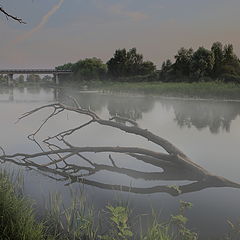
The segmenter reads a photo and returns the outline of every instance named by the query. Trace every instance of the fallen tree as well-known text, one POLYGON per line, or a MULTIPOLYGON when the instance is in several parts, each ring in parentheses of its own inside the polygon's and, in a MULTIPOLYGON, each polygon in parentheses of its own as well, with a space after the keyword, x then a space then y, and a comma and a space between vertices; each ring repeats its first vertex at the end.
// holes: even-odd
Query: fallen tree
POLYGON ((130 119, 115 116, 107 120, 103 119, 94 112, 89 109, 85 109, 80 106, 76 100, 72 98, 73 106, 60 103, 49 104, 32 110, 22 115, 19 120, 23 119, 44 109, 52 109, 51 113, 34 133, 28 136, 29 139, 35 142, 41 147, 42 151, 31 154, 24 153, 6 154, 2 148, 1 162, 11 162, 15 164, 37 170, 50 177, 60 181, 69 181, 67 184, 78 182, 105 189, 111 189, 144 194, 149 194, 157 192, 165 192, 175 196, 181 194, 200 190, 211 187, 225 187, 240 188, 240 184, 231 181, 225 178, 214 175, 195 163, 180 150, 170 142, 165 139, 154 134, 146 129, 140 128, 136 122, 130 119), (85 147, 75 146, 67 140, 67 137, 94 123, 119 130, 126 133, 135 135, 143 138, 165 150, 165 152, 161 151, 156 152, 148 149, 136 147, 105 146, 101 147, 89 146, 85 147), (135 179, 154 180, 173 180, 178 181, 187 180, 192 182, 189 184, 176 186, 162 185, 144 188, 119 185, 108 183, 103 183, 91 180, 88 177, 93 175, 102 170, 106 170, 115 173, 120 173, 135 179), (45 138, 42 142, 47 146, 48 150, 44 151, 40 144, 36 141, 36 136, 48 121, 64 111, 72 112, 89 117, 88 121, 76 127, 60 132, 53 136, 45 138), (117 153, 126 155, 140 162, 148 163, 164 171, 150 172, 144 172, 126 168, 118 167, 111 155, 117 153), (100 164, 92 161, 83 154, 87 153, 108 153, 109 164, 100 164), (89 166, 84 166, 70 160, 74 157, 76 159, 80 159, 86 162, 89 166), (38 159, 44 156, 48 158, 48 163, 41 163, 38 159))

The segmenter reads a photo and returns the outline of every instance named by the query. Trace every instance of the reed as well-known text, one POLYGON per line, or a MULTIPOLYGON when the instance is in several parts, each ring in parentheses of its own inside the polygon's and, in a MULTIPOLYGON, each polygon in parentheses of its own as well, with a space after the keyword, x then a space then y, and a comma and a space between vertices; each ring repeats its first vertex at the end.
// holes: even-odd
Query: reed
MULTIPOLYGON (((159 82, 127 82, 119 83, 121 82, 104 83, 96 85, 95 82, 95 87, 104 91, 122 92, 133 93, 141 93, 153 95, 158 95, 168 97, 175 97, 198 98, 215 99, 240 100, 240 85, 233 83, 226 83, 218 81, 213 81, 211 82, 195 82, 191 83, 185 82, 173 82, 169 83, 159 82)), ((91 83, 89 86, 91 87, 91 83)))
MULTIPOLYGON (((86 194, 82 191, 70 189, 71 203, 66 205, 63 201, 60 193, 54 193, 50 194, 46 204, 46 211, 41 220, 36 220, 36 216, 34 212, 35 207, 32 201, 23 196, 23 188, 24 184, 23 177, 21 173, 16 174, 5 171, 0 171, 0 239, 3 240, 199 240, 198 234, 187 228, 186 224, 188 220, 185 215, 186 210, 192 207, 191 203, 180 201, 179 212, 175 215, 171 215, 167 221, 160 221, 157 211, 152 210, 150 218, 152 222, 145 233, 141 229, 141 224, 135 222, 134 225, 140 225, 140 231, 137 232, 132 230, 133 226, 133 217, 132 210, 129 203, 119 201, 114 206, 109 203, 102 212, 96 212, 86 198, 86 194), (101 231, 102 218, 106 218, 107 230, 101 231)), ((230 231, 220 240, 231 240, 240 239, 240 223, 234 223, 228 220, 230 231)))
MULTIPOLYGON (((9 240, 13 239, 18 240, 40 240, 47 239, 44 233, 44 229, 43 224, 36 222, 33 211, 33 203, 28 199, 22 196, 21 191, 20 193, 18 187, 14 187, 14 185, 10 182, 8 174, 4 171, 0 171, 0 239, 9 240)), ((19 185, 20 178, 14 182, 19 185)), ((9 177, 13 179, 13 175, 9 177)))

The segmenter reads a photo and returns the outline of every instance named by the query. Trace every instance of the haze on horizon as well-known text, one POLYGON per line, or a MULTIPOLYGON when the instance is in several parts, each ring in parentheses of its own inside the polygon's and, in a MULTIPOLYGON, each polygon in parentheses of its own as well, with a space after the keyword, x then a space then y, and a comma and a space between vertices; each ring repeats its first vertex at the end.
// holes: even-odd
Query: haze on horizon
POLYGON ((209 48, 213 42, 232 43, 236 53, 240 57, 240 29, 237 24, 240 19, 239 11, 240 5, 240 0, 204 0, 200 1, 194 0, 114 0, 50 0, 33 1, 29 0, 11 0, 3 3, 3 7, 8 11, 24 19, 27 23, 26 26, 6 19, 4 15, 0 15, 0 33, 1 37, 0 48, 1 55, 0 62, 0 68, 48 68, 88 57, 98 57, 106 61, 111 57, 116 49, 137 47, 138 52, 143 54, 146 60, 150 60, 159 66, 166 58, 172 58, 180 47, 195 48, 202 46, 209 48))

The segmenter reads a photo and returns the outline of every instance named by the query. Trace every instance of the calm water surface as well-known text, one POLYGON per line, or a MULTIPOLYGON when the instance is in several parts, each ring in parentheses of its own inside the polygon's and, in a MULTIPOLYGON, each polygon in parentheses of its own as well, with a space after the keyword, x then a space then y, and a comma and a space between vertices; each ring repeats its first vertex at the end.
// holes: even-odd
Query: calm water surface
MULTIPOLYGON (((71 90, 61 90, 58 94, 52 89, 30 88, 20 89, 0 89, 0 98, 1 121, 0 128, 0 144, 7 153, 24 152, 32 153, 40 150, 37 145, 27 139, 27 135, 34 131, 41 123, 50 111, 43 111, 15 124, 16 119, 23 113, 39 106, 57 101, 67 101, 67 96, 73 96, 80 102, 81 106, 92 109, 100 116, 107 119, 115 114, 135 120, 143 128, 150 130, 154 133, 171 141, 195 162, 212 173, 240 183, 240 161, 239 157, 240 121, 240 102, 224 101, 180 99, 163 99, 165 98, 139 95, 130 96, 125 94, 105 94, 97 92, 83 92, 71 90)), ((201 234, 201 239, 220 235, 227 232, 227 218, 236 221, 240 216, 240 189, 226 188, 207 188, 200 191, 194 190, 188 193, 175 197, 163 192, 155 192, 151 194, 141 193, 133 193, 114 190, 112 185, 123 185, 131 187, 148 188, 160 185, 181 185, 191 183, 185 180, 179 182, 173 181, 148 180, 138 177, 134 178, 121 173, 112 172, 105 169, 87 179, 106 185, 93 186, 85 185, 84 190, 90 202, 98 209, 105 207, 108 203, 112 203, 118 199, 129 201, 134 213, 138 215, 150 212, 151 208, 159 210, 164 220, 172 214, 177 213, 180 199, 192 202, 194 206, 187 214, 190 220, 190 227, 201 234)), ((75 145, 82 146, 137 146, 159 151, 159 147, 149 143, 138 137, 105 127, 94 125, 78 132, 68 139, 75 145)), ((60 192, 66 202, 70 199, 68 181, 58 181, 50 178, 39 172, 25 169, 25 193, 38 202, 39 206, 44 206, 44 201, 50 192, 60 192)), ((64 113, 51 120, 48 124, 39 134, 38 139, 52 135, 67 128, 77 126, 88 119, 85 117, 64 113)), ((113 154, 112 156, 117 166, 148 173, 160 170, 155 167, 140 162, 121 154, 113 154)), ((87 154, 86 156, 94 162, 111 165, 108 155, 102 154, 87 154)), ((70 188, 83 188, 81 183, 73 183, 70 188)), ((21 167, 11 165, 11 169, 17 169, 21 167)))

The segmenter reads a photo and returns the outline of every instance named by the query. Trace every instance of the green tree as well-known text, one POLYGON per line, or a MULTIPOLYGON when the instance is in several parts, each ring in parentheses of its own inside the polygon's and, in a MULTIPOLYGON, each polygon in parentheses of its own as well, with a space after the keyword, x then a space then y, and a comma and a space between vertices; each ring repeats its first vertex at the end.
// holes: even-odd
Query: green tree
POLYGON ((73 63, 66 63, 66 64, 59 66, 54 69, 58 70, 72 70, 72 69, 74 65, 73 63))
POLYGON ((192 48, 188 49, 186 49, 182 47, 175 56, 175 61, 176 59, 174 66, 174 70, 177 76, 189 76, 190 74, 190 68, 193 55, 193 50, 192 48))
POLYGON ((23 75, 19 75, 17 79, 17 82, 20 83, 24 83, 24 76, 23 75))
POLYGON ((94 57, 95 58, 88 58, 79 61, 73 65, 71 70, 73 71, 76 78, 82 80, 99 80, 103 79, 106 75, 107 71, 107 67, 106 64, 103 63, 102 60, 94 57))
POLYGON ((191 76, 195 78, 199 79, 202 77, 210 76, 212 72, 214 64, 214 56, 212 52, 208 50, 203 47, 200 47, 193 55, 191 65, 191 76))
POLYGON ((126 75, 129 76, 140 75, 141 73, 141 68, 143 64, 143 56, 142 54, 138 54, 136 48, 131 48, 127 53, 126 70, 127 70, 126 75))
POLYGON ((3 84, 7 84, 8 80, 8 79, 7 75, 0 75, 0 83, 3 84))
POLYGON ((27 82, 39 83, 41 79, 39 75, 35 74, 34 74, 27 75, 27 79, 26 77, 27 82))
POLYGON ((51 76, 47 75, 45 75, 42 79, 43 82, 51 82, 53 79, 51 76))
POLYGON ((161 81, 168 81, 171 77, 173 70, 173 65, 170 59, 168 59, 162 63, 162 68, 161 66, 160 74, 159 76, 161 81))
POLYGON ((233 50, 233 45, 231 44, 229 44, 224 46, 223 55, 223 64, 221 68, 222 75, 223 74, 229 74, 235 76, 239 76, 240 74, 240 65, 238 57, 236 55, 233 50))
POLYGON ((212 73, 213 73, 213 77, 217 77, 221 72, 224 59, 223 46, 221 42, 216 42, 212 44, 211 51, 212 51, 214 58, 214 63, 212 73))
POLYGON ((217 77, 227 82, 229 81, 232 82, 240 82, 240 63, 238 58, 234 52, 232 44, 228 44, 224 46, 222 52, 222 61, 219 68, 220 69, 215 75, 215 77, 217 77))
POLYGON ((234 65, 234 64, 238 63, 238 59, 234 52, 233 47, 233 45, 232 44, 228 44, 224 46, 223 54, 224 56, 224 64, 230 65, 234 65))
POLYGON ((156 69, 156 67, 152 62, 143 60, 143 55, 138 53, 137 52, 136 48, 133 48, 128 51, 124 48, 125 49, 120 49, 116 50, 114 56, 107 62, 109 75, 116 78, 121 77, 131 77, 141 75, 148 75, 154 73, 156 69))
POLYGON ((121 77, 126 76, 127 57, 127 52, 125 48, 123 49, 119 49, 115 51, 114 55, 107 63, 108 68, 108 72, 111 76, 116 77, 121 77))
POLYGON ((144 61, 141 65, 140 71, 140 75, 145 75, 152 74, 156 71, 156 67, 153 62, 149 61, 144 61))

